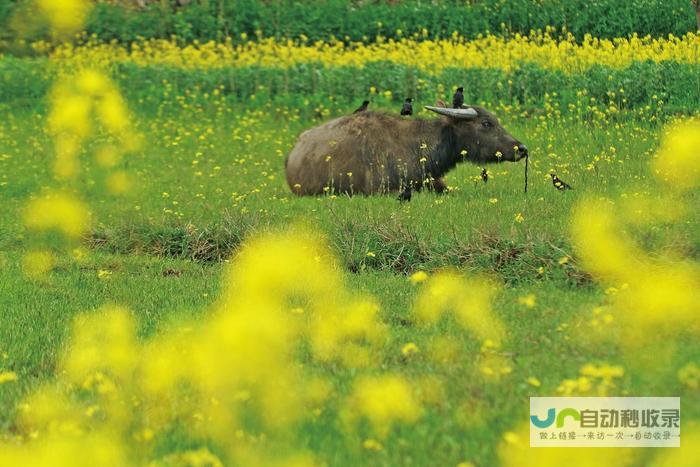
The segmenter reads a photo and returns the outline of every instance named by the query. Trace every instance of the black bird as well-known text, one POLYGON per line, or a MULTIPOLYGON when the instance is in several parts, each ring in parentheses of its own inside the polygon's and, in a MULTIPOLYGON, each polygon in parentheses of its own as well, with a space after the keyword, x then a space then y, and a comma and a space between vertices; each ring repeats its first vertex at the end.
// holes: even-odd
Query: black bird
POLYGON ((364 100, 361 106, 354 111, 353 114, 358 113, 366 111, 370 102, 371 101, 365 100, 364 100))
POLYGON ((484 183, 487 183, 489 178, 488 173, 486 168, 484 168, 481 173, 481 179, 482 179, 484 183))
POLYGON ((560 191, 572 189, 572 187, 568 184, 559 178, 556 174, 552 173, 551 172, 552 181, 555 188, 560 191))
POLYGON ((403 190, 402 192, 397 199, 402 203, 405 201, 411 202, 412 192, 410 185, 406 185, 403 190))
POLYGON ((406 98, 401 110, 400 115, 403 116, 411 116, 413 113, 412 102, 412 98, 406 98))
POLYGON ((454 95, 453 96, 453 108, 461 108, 464 103, 463 87, 461 86, 459 87, 458 87, 454 95))

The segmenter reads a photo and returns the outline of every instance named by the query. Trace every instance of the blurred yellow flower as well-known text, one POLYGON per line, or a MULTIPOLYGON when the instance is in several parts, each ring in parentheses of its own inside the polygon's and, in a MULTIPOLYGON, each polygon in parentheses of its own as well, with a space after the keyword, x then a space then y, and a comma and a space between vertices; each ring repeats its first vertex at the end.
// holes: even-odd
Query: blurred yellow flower
POLYGON ((80 30, 92 6, 90 2, 86 0, 35 0, 41 12, 48 21, 51 26, 53 33, 57 36, 66 38, 80 30))
POLYGON ((540 387, 541 385, 541 383, 539 379, 533 376, 527 378, 527 383, 532 386, 535 387, 540 387))
POLYGON ((55 258, 51 252, 43 250, 33 250, 35 251, 30 251, 24 254, 22 261, 23 272, 28 276, 34 278, 40 278, 47 274, 55 266, 55 258))
POLYGON ((0 371, 0 384, 17 381, 17 375, 15 372, 11 371, 0 371))
POLYGON ((60 231, 70 238, 78 238, 87 230, 89 223, 89 217, 87 209, 85 205, 71 195, 57 193, 47 195, 30 201, 25 211, 24 216, 25 223, 29 228, 37 230, 45 230, 56 229, 60 231))
POLYGON ((491 340, 498 345, 505 333, 504 326, 493 313, 491 303, 497 289, 495 284, 486 279, 480 277, 464 278, 453 272, 441 272, 434 275, 428 280, 418 296, 414 306, 414 311, 420 323, 433 324, 438 322, 446 313, 451 312, 459 323, 466 329, 472 332, 480 340, 491 340))
POLYGON ((683 191, 695 188, 700 185, 700 121, 692 120, 680 124, 676 124, 668 129, 659 149, 657 158, 653 162, 653 167, 657 175, 672 189, 683 191))
POLYGON ((114 194, 123 194, 127 192, 131 187, 131 182, 129 177, 127 173, 123 171, 117 171, 107 177, 106 186, 109 191, 114 194))
POLYGON ((534 308, 536 304, 536 296, 532 293, 527 295, 519 297, 518 299, 518 303, 527 307, 528 308, 534 308))
POLYGON ((397 422, 408 423, 416 421, 422 415, 422 409, 415 398, 407 381, 400 376, 388 375, 361 378, 356 384, 351 397, 347 403, 347 412, 345 416, 346 420, 354 421, 358 417, 364 417, 369 421, 375 432, 380 438, 384 438, 393 424, 397 422))
POLYGON ((414 273, 409 277, 409 281, 413 284, 417 284, 423 282, 428 279, 428 274, 424 271, 418 271, 414 273))
POLYGON ((407 357, 411 355, 415 354, 419 352, 419 348, 418 347, 415 343, 411 342, 409 342, 402 347, 401 351, 402 355, 407 356, 407 357))
POLYGON ((363 441, 363 447, 368 450, 379 451, 383 449, 383 445, 378 441, 370 438, 363 441))
POLYGON ((700 368, 693 363, 690 363, 678 370, 677 375, 679 381, 687 388, 696 390, 700 388, 700 368))
POLYGON ((97 271, 97 277, 102 280, 107 280, 111 278, 112 274, 112 272, 108 270, 101 269, 97 271))

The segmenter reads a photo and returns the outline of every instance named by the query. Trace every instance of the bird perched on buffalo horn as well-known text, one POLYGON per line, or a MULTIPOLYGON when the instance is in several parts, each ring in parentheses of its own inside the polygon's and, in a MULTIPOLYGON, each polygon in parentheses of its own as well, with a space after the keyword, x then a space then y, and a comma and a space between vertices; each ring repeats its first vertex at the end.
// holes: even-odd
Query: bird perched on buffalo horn
POLYGON ((460 108, 463 106, 464 102, 463 87, 461 86, 457 88, 457 89, 453 96, 453 102, 452 100, 453 108, 460 108))

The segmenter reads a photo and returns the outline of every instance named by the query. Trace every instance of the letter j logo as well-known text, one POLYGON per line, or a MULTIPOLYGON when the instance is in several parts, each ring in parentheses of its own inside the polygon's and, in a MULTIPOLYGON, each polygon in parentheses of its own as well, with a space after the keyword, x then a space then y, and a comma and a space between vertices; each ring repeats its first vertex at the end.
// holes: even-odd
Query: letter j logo
POLYGON ((571 417, 575 421, 580 421, 580 413, 578 410, 571 408, 565 408, 561 410, 557 417, 555 408, 548 408, 546 419, 542 420, 537 415, 531 415, 530 417, 532 424, 538 428, 543 429, 552 425, 556 421, 556 427, 561 429, 564 425, 567 417, 571 417))
POLYGON ((554 408, 550 408, 547 412, 547 418, 541 421, 537 415, 531 415, 530 419, 531 419, 532 424, 538 428, 544 429, 550 426, 555 422, 556 412, 554 408))

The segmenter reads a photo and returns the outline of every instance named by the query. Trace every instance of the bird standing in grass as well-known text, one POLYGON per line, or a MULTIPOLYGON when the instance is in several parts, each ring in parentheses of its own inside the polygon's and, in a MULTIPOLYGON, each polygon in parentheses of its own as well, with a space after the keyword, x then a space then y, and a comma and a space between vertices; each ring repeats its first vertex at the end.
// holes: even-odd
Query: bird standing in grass
POLYGON ((401 110, 400 115, 403 116, 412 116, 413 112, 412 103, 412 98, 406 98, 401 110))
POLYGON ((411 202, 412 192, 410 185, 406 185, 401 193, 397 199, 402 203, 405 201, 411 202))
POLYGON ((453 96, 453 108, 461 108, 464 103, 463 87, 461 86, 457 88, 457 89, 453 96))
POLYGON ((481 178, 485 184, 486 182, 487 184, 489 177, 489 176, 486 168, 484 168, 481 173, 481 178))
POLYGON ((353 112, 354 114, 366 111, 370 102, 371 101, 366 100, 365 99, 360 107, 359 107, 353 112))
POLYGON ((556 174, 552 173, 551 172, 552 181, 555 188, 560 191, 573 189, 572 188, 569 184, 568 184, 559 178, 556 174))

